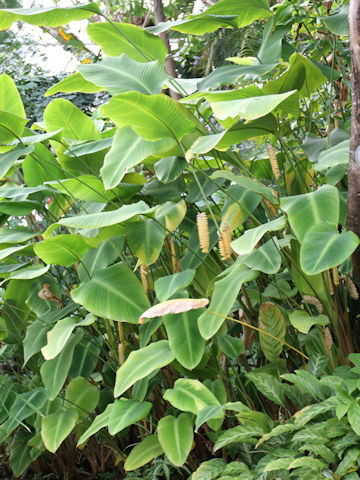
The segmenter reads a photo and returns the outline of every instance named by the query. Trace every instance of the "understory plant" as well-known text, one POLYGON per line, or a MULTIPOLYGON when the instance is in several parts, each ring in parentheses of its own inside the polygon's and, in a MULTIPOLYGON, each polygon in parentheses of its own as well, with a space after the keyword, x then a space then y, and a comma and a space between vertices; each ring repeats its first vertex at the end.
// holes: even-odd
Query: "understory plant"
POLYGON ((105 103, 87 115, 67 99, 55 98, 45 108, 42 121, 27 127, 28 119, 14 81, 7 74, 0 75, 0 267, 2 311, 0 321, 0 446, 16 478, 26 472, 71 476, 76 464, 97 478, 114 470, 123 478, 261 479, 320 478, 356 480, 360 457, 360 376, 357 279, 352 274, 351 256, 359 246, 359 238, 346 228, 347 172, 350 120, 350 59, 347 32, 347 1, 338 1, 310 4, 287 0, 270 7, 268 0, 220 0, 202 13, 145 28, 107 18, 95 3, 46 9, 0 9, 0 29, 6 29, 15 21, 52 27, 89 17, 88 35, 102 50, 101 61, 79 65, 76 72, 50 88, 45 95, 79 92, 93 94, 105 91, 105 103), (203 78, 173 78, 164 67, 168 50, 159 34, 216 35, 219 29, 232 29, 242 41, 241 52, 203 78), (248 55, 253 45, 250 28, 263 33, 259 49, 248 55))

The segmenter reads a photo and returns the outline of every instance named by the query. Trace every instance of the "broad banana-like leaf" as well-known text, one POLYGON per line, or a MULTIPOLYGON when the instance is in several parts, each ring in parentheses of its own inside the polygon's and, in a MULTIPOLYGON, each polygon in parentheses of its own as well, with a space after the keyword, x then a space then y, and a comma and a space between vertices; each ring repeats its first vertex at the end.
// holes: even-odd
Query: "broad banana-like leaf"
POLYGON ((149 307, 149 302, 142 286, 136 275, 132 272, 126 264, 120 263, 95 272, 91 280, 81 282, 79 286, 71 291, 71 295, 72 299, 83 306, 90 312, 100 317, 120 321, 132 323, 137 323, 141 313, 149 307))
POLYGON ((339 234, 337 228, 333 224, 325 223, 312 226, 306 233, 301 244, 300 257, 300 262, 302 270, 308 275, 315 275, 341 264, 353 254, 360 242, 356 234, 350 231, 346 231, 339 234))
POLYGON ((280 199, 280 208, 287 214, 290 225, 295 234, 301 243, 307 231, 312 227, 323 222, 327 222, 337 227, 339 221, 340 207, 340 203, 338 191, 336 187, 328 185, 324 185, 317 190, 309 193, 280 199))
POLYGON ((175 357, 171 350, 170 350, 168 341, 164 340, 152 343, 146 347, 138 350, 132 351, 126 361, 118 370, 116 376, 116 380, 114 392, 114 396, 118 397, 134 384, 137 381, 145 377, 155 370, 164 367, 173 361, 175 357))
POLYGON ((152 219, 148 219, 142 221, 134 222, 127 224, 125 228, 126 232, 126 238, 132 252, 138 259, 139 263, 149 266, 155 262, 158 258, 162 249, 166 234, 165 226, 156 222, 152 219))
POLYGON ((203 356, 205 345, 205 341, 200 334, 197 321, 201 311, 199 309, 186 312, 164 316, 164 324, 167 332, 170 348, 174 354, 177 361, 187 369, 191 370, 199 364, 203 356))
POLYGON ((75 426, 78 416, 78 412, 71 408, 64 411, 56 412, 42 418, 41 423, 41 436, 45 446, 48 451, 55 453, 61 444, 71 432, 75 426))
MULTIPOLYGON (((220 404, 218 400, 213 393, 198 380, 179 378, 175 383, 173 389, 166 390, 164 394, 164 399, 168 401, 176 408, 183 411, 192 413, 196 415, 204 408, 207 406, 219 406, 220 404)), ((221 416, 222 412, 218 415, 221 416)))
POLYGON ((268 3, 264 0, 256 0, 252 1, 246 0, 221 0, 201 14, 197 15, 190 15, 187 19, 170 22, 161 23, 154 27, 148 29, 155 33, 160 33, 170 28, 185 33, 200 35, 206 33, 213 32, 220 28, 241 28, 259 19, 264 19, 271 16, 268 3))
POLYGON ((90 426, 81 436, 78 441, 78 446, 85 443, 88 438, 96 433, 102 428, 108 426, 110 415, 114 404, 108 404, 105 410, 100 414, 96 416, 94 420, 90 426))
POLYGON ((109 211, 70 217, 61 219, 58 223, 71 228, 86 229, 101 228, 122 223, 142 213, 144 213, 149 209, 145 202, 141 201, 133 204, 125 205, 116 210, 109 211))
POLYGON ((167 300, 174 295, 177 291, 185 288, 191 283, 194 278, 196 271, 191 269, 181 272, 177 273, 163 277, 157 279, 154 285, 157 298, 162 302, 167 300))
POLYGON ((135 400, 131 400, 126 398, 120 398, 114 402, 109 419, 108 427, 110 435, 114 435, 127 427, 144 418, 148 415, 153 405, 149 402, 140 402, 135 400))
POLYGON ((58 7, 56 6, 44 8, 24 8, 2 9, 0 11, 0 28, 1 30, 9 28, 14 21, 22 21, 31 25, 42 26, 55 27, 60 25, 64 25, 72 21, 85 19, 97 14, 101 13, 96 3, 89 3, 87 4, 64 7, 58 7))
POLYGON ((151 62, 144 63, 135 61, 123 54, 118 57, 108 57, 99 62, 92 64, 84 64, 77 67, 78 70, 86 80, 106 89, 112 96, 130 91, 135 91, 149 95, 160 93, 168 77, 158 60, 151 62))
MULTIPOLYGON (((14 82, 9 75, 3 73, 0 77, 0 103, 1 107, 0 112, 0 143, 8 143, 22 136, 27 120, 25 117, 24 107, 19 93, 14 82)), ((6 15, 0 9, 0 29, 2 29, 1 25, 1 21, 6 15)))
POLYGON ((77 92, 88 93, 92 94, 104 90, 104 89, 87 80, 82 76, 80 72, 76 72, 57 83, 47 90, 44 96, 47 97, 55 94, 60 92, 69 93, 77 92))
POLYGON ((121 181, 126 173, 133 167, 140 163, 148 157, 154 155, 170 150, 175 144, 175 140, 170 138, 161 139, 155 142, 146 140, 134 132, 130 126, 126 126, 116 131, 111 149, 105 157, 104 164, 100 171, 104 182, 105 189, 110 189, 116 187, 121 181))
POLYGON ((65 403, 69 409, 70 408, 75 409, 80 417, 87 417, 93 412, 97 405, 100 397, 100 393, 96 385, 92 384, 84 378, 79 376, 80 377, 73 378, 66 388, 65 393, 65 403))
POLYGON ((60 234, 42 241, 34 245, 34 250, 37 256, 42 259, 45 263, 57 265, 68 266, 80 261, 85 252, 90 248, 81 236, 73 234, 60 234))
POLYGON ((153 141, 157 141, 166 138, 174 139, 180 141, 183 136, 201 127, 196 118, 182 105, 165 95, 146 95, 136 92, 127 92, 112 98, 109 103, 102 107, 102 111, 103 115, 109 118, 119 127, 123 127, 130 126, 135 132, 146 140, 153 141))
POLYGON ((125 471, 130 471, 135 470, 146 464, 152 460, 153 458, 163 454, 163 450, 158 440, 157 435, 149 435, 144 438, 144 440, 133 448, 130 453, 125 462, 124 467, 125 471))
POLYGON ((282 230, 286 225, 286 218, 287 217, 283 216, 267 223, 261 225, 255 228, 247 230, 241 237, 231 243, 232 249, 239 255, 251 253, 258 242, 267 232, 282 230))
POLYGON ((185 413, 181 413, 176 419, 174 416, 168 415, 160 419, 157 430, 159 442, 165 454, 172 463, 177 466, 182 466, 185 462, 190 452, 193 441, 193 426, 191 416, 185 413))
POLYGON ((113 24, 105 23, 93 23, 88 25, 87 32, 92 41, 98 44, 106 55, 113 57, 118 56, 124 53, 129 57, 138 62, 148 62, 154 60, 158 60, 163 64, 168 53, 167 48, 161 38, 159 38, 140 27, 130 24, 125 23, 113 22, 113 24))
POLYGON ((43 383, 49 394, 49 400, 54 400, 59 393, 65 382, 69 371, 72 360, 74 349, 76 345, 83 338, 83 331, 78 330, 69 340, 58 356, 54 359, 45 361, 40 368, 40 373, 43 383))
POLYGON ((77 321, 77 319, 72 317, 67 317, 63 319, 58 321, 54 327, 47 334, 47 344, 41 350, 43 356, 46 360, 50 360, 55 358, 59 354, 66 344, 72 333, 75 328, 79 326, 86 326, 90 325, 95 322, 96 319, 93 315, 89 314, 83 320, 77 321))
POLYGON ((280 247, 276 237, 269 240, 263 245, 244 258, 243 259, 244 264, 251 269, 260 271, 269 274, 274 274, 278 272, 280 268, 281 263, 280 247))
POLYGON ((205 311, 198 319, 198 324, 200 332, 203 338, 207 340, 214 336, 224 322, 225 320, 224 316, 228 315, 236 299, 242 284, 249 281, 256 279, 260 272, 258 272, 247 269, 244 265, 237 264, 231 269, 230 273, 223 278, 215 282, 213 295, 209 307, 209 311, 205 311), (209 312, 213 312, 219 314, 219 316, 215 315, 209 312))

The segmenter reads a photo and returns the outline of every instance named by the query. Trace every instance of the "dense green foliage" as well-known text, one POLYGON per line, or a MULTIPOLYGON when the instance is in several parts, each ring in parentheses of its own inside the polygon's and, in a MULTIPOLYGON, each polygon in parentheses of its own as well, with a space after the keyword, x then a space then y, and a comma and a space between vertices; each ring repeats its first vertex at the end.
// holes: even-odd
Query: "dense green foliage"
POLYGON ((81 468, 99 478, 112 471, 124 478, 191 478, 195 480, 356 479, 360 456, 360 366, 358 336, 358 297, 350 259, 360 240, 345 227, 350 118, 347 2, 338 1, 312 4, 286 0, 269 8, 268 0, 221 0, 201 14, 145 28, 130 23, 106 21, 96 4, 41 10, 0 10, 0 28, 8 28, 15 20, 43 26, 65 25, 72 20, 89 18, 88 35, 104 51, 100 61, 80 64, 76 72, 48 89, 46 99, 61 93, 103 94, 101 109, 80 108, 65 98, 52 98, 43 111, 43 121, 30 126, 15 81, 7 74, 0 75, 0 247, 0 275, 2 282, 0 409, 0 445, 16 478, 24 472, 78 477, 81 468), (163 67, 168 52, 159 34, 167 30, 180 44, 175 57, 183 78, 170 78, 163 67), (188 61, 202 37, 212 54, 197 71, 188 61), (239 54, 222 64, 221 42, 239 54), (181 95, 180 101, 172 99, 169 88, 181 95))

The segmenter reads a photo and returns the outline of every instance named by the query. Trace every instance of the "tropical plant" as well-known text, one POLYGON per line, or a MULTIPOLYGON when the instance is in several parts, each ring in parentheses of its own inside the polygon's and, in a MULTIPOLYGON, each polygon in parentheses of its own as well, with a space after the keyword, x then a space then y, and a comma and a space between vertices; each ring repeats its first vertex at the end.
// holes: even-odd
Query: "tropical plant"
POLYGON ((15 82, 5 73, 0 78, 0 107, 1 241, 2 315, 0 320, 1 356, 5 372, 1 377, 0 442, 10 446, 10 465, 16 477, 46 458, 69 475, 79 453, 88 460, 93 474, 105 473, 110 461, 122 474, 161 477, 202 479, 315 477, 334 473, 333 478, 353 478, 358 456, 357 370, 346 365, 357 364, 357 292, 350 259, 360 240, 345 224, 350 116, 348 94, 349 57, 346 1, 311 6, 285 1, 270 8, 268 0, 220 0, 204 13, 146 28, 107 19, 95 4, 40 9, 0 10, 0 28, 8 28, 15 20, 52 27, 97 15, 107 21, 89 23, 88 34, 105 54, 100 62, 79 65, 78 71, 50 88, 46 94, 108 92, 110 99, 92 119, 67 99, 55 98, 44 108, 44 122, 27 129, 27 119, 15 82), (246 30, 255 22, 263 37, 257 53, 249 57, 247 49, 203 78, 172 78, 163 67, 169 50, 158 35, 169 30, 192 35, 211 34, 221 28, 246 30), (137 470, 157 458, 150 472, 137 470), (181 95, 179 102, 167 94, 168 89, 181 95), (324 450, 315 449, 322 434, 324 450), (324 423, 329 412, 337 416, 324 423))

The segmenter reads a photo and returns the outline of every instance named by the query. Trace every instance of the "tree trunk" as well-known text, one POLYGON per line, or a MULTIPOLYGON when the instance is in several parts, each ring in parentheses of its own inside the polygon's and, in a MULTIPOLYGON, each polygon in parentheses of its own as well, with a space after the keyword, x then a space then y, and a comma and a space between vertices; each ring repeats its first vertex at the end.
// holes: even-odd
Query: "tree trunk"
MULTIPOLYGON (((166 72, 174 78, 178 77, 176 71, 174 61, 171 55, 171 49, 168 34, 167 32, 162 32, 160 36, 164 42, 168 50, 168 54, 165 63, 165 68, 166 72)), ((164 14, 162 0, 154 0, 154 19, 156 25, 161 22, 165 21, 165 16, 164 14)), ((182 97, 176 91, 170 90, 171 97, 176 100, 180 99, 182 97)))
MULTIPOLYGON (((351 129, 350 152, 348 175, 349 186, 348 191, 347 216, 347 228, 355 233, 360 237, 360 4, 359 0, 350 0, 349 19, 349 26, 352 72, 352 116, 351 129)), ((360 283, 360 246, 354 253, 352 257, 353 268, 357 279, 360 283)))

